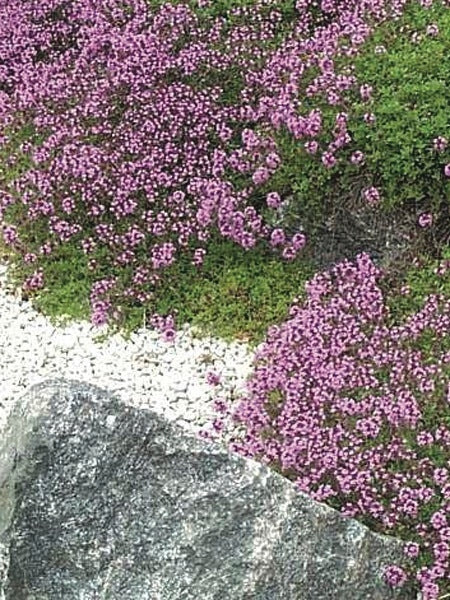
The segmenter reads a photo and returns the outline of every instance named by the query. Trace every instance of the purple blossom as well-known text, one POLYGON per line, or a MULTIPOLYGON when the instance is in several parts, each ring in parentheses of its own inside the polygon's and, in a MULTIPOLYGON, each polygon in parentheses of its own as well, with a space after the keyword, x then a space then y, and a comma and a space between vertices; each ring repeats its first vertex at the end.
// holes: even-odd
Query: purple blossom
POLYGON ((318 142, 314 140, 315 141, 311 141, 305 142, 305 150, 310 154, 315 154, 318 150, 319 146, 318 142))
POLYGON ((395 588, 400 587, 406 582, 407 576, 404 570, 397 566, 390 566, 385 569, 384 575, 388 584, 395 588))
POLYGON ((322 162, 326 168, 331 168, 336 165, 337 160, 335 156, 330 152, 324 152, 322 156, 322 162))
POLYGON ((207 382, 209 385, 216 386, 220 383, 221 379, 220 375, 214 372, 208 372, 206 375, 207 382))
POLYGON ((283 244, 286 238, 283 230, 279 228, 277 228, 272 231, 270 239, 272 246, 275 246, 283 244))
POLYGON ((423 213, 419 216, 418 221, 418 223, 420 227, 424 228, 428 227, 432 224, 433 220, 432 214, 430 213, 423 213))
POLYGON ((18 239, 17 227, 10 225, 3 227, 3 238, 6 245, 11 245, 15 243, 18 239))
POLYGON ((266 199, 266 202, 268 207, 276 209, 277 208, 281 205, 281 200, 280 195, 276 192, 271 192, 267 195, 266 199))
POLYGON ((362 100, 366 101, 371 99, 371 96, 373 91, 373 87, 369 85, 365 84, 360 87, 360 95, 362 99, 362 100))
POLYGON ((37 260, 37 256, 33 253, 26 253, 24 257, 24 262, 30 264, 28 263, 33 263, 37 260))
POLYGON ((32 273, 32 275, 26 278, 23 285, 23 288, 28 291, 34 291, 38 290, 42 288, 44 284, 44 275, 42 269, 38 269, 32 273))
POLYGON ((420 548, 418 544, 413 542, 408 542, 405 544, 404 551, 405 555, 410 558, 416 558, 419 554, 420 548))
POLYGON ((202 264, 204 260, 204 256, 206 255, 206 250, 203 248, 196 248, 194 252, 194 256, 192 262, 193 265, 198 266, 202 264))
POLYGON ((175 340, 176 336, 176 332, 175 330, 171 328, 168 328, 163 331, 162 339, 167 342, 172 342, 175 340))
POLYGON ((365 113, 363 117, 364 122, 370 125, 374 124, 376 122, 376 118, 374 114, 372 113, 365 113))
POLYGON ((431 24, 427 26, 426 32, 428 36, 432 37, 436 37, 439 33, 439 29, 437 25, 438 24, 431 24))
POLYGON ((276 152, 271 152, 266 158, 266 165, 267 165, 269 169, 275 169, 279 166, 281 161, 279 156, 276 152))
POLYGON ((366 201, 371 205, 377 204, 380 200, 380 194, 377 188, 372 186, 364 190, 363 195, 366 201))
POLYGON ((439 136, 433 140, 433 144, 434 150, 440 153, 444 152, 448 145, 448 141, 445 137, 441 136, 439 136))
POLYGON ((355 165, 363 164, 365 159, 365 156, 363 152, 359 151, 355 151, 351 156, 350 160, 352 164, 357 164, 355 165))
POLYGON ((295 251, 297 251, 301 249, 305 246, 306 242, 306 236, 301 233, 297 233, 293 235, 292 240, 292 245, 295 251))
POLYGON ((254 173, 252 177, 252 180, 255 185, 261 185, 261 184, 266 182, 269 178, 270 174, 267 168, 263 167, 259 167, 254 173))

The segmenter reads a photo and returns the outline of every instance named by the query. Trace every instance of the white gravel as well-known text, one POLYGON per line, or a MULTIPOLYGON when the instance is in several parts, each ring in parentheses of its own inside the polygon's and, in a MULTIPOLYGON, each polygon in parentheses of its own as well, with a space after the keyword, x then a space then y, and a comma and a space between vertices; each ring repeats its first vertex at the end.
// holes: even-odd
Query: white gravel
POLYGON ((32 307, 31 302, 22 300, 19 292, 8 288, 6 281, 7 265, 0 265, 0 431, 15 401, 33 385, 55 377, 82 381, 96 385, 113 393, 127 404, 151 409, 195 434, 217 416, 213 408, 214 398, 228 396, 232 389, 236 394, 244 390, 245 380, 250 373, 253 354, 246 343, 229 343, 213 338, 196 339, 193 335, 193 329, 185 326, 178 333, 174 343, 163 342, 158 332, 143 328, 133 334, 128 342, 118 333, 101 342, 96 339, 104 329, 95 328, 87 321, 76 321, 64 326, 56 326, 32 307), (208 384, 205 377, 209 370, 221 374, 221 385, 214 387, 208 384))

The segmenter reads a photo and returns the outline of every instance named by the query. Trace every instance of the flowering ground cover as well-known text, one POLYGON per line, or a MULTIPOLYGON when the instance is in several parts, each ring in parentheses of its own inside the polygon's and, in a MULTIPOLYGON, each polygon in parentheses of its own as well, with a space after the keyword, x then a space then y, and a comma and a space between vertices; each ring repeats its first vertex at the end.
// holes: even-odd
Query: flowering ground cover
MULTIPOLYGON (((146 321, 173 341, 178 323, 189 322, 229 339, 239 337, 256 347, 254 374, 233 418, 242 428, 242 438, 233 440, 233 449, 267 462, 308 493, 378 530, 406 539, 408 566, 392 566, 386 575, 394 586, 412 576, 427 600, 450 595, 450 389, 450 95, 450 3, 446 0, 199 0, 162 2, 158 0, 9 0, 0 6, 0 220, 3 252, 11 263, 13 279, 50 316, 84 317, 129 331, 146 321), (366 252, 348 251, 348 260, 318 271, 319 233, 339 207, 342 219, 363 209, 413 222, 407 253, 377 261, 366 252)), ((227 423, 218 421, 213 426, 221 432, 227 423)))
POLYGON ((407 556, 417 560, 409 569, 396 565, 390 567, 386 575, 393 585, 405 583, 407 576, 416 578, 426 598, 436 598, 439 591, 448 591, 450 543, 450 281, 449 273, 450 255, 447 251, 447 259, 422 273, 422 294, 427 293, 421 309, 407 314, 419 297, 411 298, 408 283, 402 286, 405 302, 402 322, 395 319, 400 307, 389 307, 380 285, 381 272, 366 254, 360 254, 354 262, 343 261, 329 271, 317 274, 306 284, 307 299, 292 303, 287 321, 270 327, 266 339, 255 354, 254 371, 247 384, 247 394, 236 405, 219 398, 217 408, 223 415, 213 423, 216 433, 229 433, 228 425, 242 425, 241 435, 230 439, 230 448, 240 454, 261 460, 295 482, 298 489, 363 522, 376 531, 394 535, 407 541, 407 556))

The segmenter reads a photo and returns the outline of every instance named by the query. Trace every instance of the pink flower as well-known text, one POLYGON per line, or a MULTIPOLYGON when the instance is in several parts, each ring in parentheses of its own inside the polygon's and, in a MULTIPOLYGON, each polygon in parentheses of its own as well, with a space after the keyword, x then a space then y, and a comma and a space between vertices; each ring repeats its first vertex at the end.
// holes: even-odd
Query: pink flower
POLYGON ((324 58, 319 60, 319 66, 324 73, 328 73, 333 71, 334 67, 334 64, 332 60, 328 58, 324 58))
POLYGON ((210 385, 216 386, 220 383, 221 379, 220 375, 216 373, 209 371, 206 376, 207 382, 210 385))
POLYGON ((422 590, 423 600, 438 600, 439 596, 439 587, 437 584, 430 582, 425 582, 422 587, 422 590))
POLYGON ((292 238, 292 243, 293 247, 296 251, 301 249, 305 246, 306 242, 306 237, 304 234, 300 233, 296 233, 292 238))
POLYGON ((304 146, 306 151, 310 154, 314 154, 318 151, 319 145, 317 141, 314 140, 312 141, 305 142, 304 146))
POLYGON ((373 87, 369 85, 365 84, 360 87, 360 94, 363 101, 366 101, 370 99, 373 91, 373 87))
POLYGON ((254 131, 249 129, 244 129, 242 132, 241 137, 243 142, 247 149, 256 146, 258 143, 258 139, 254 131))
POLYGON ((335 157, 332 153, 328 152, 325 152, 322 156, 322 162, 326 168, 332 168, 336 163, 337 162, 335 157))
POLYGON ((44 286, 44 276, 42 268, 38 269, 30 276, 25 280, 23 286, 25 290, 34 291, 40 289, 44 286))
POLYGON ((213 406, 215 411, 219 413, 224 414, 228 413, 228 405, 223 399, 219 398, 214 401, 213 406))
POLYGON ((363 164, 365 157, 364 153, 360 151, 355 151, 351 156, 350 160, 352 164, 363 164))
POLYGON ((444 173, 446 177, 450 178, 450 163, 449 163, 445 165, 444 169, 444 173))
POLYGON ((436 511, 432 516, 430 520, 432 527, 437 530, 444 528, 448 525, 446 518, 446 516, 440 511, 436 511))
POLYGON ((330 105, 335 106, 340 102, 341 98, 337 93, 333 91, 329 91, 327 95, 327 100, 330 105))
POLYGON ((26 253, 24 257, 24 261, 27 263, 32 263, 36 261, 37 260, 37 256, 33 253, 26 253))
POLYGON ((444 542, 440 542, 433 545, 433 551, 435 556, 437 560, 442 561, 446 561, 448 558, 450 554, 450 548, 448 544, 444 542))
POLYGON ((374 124, 376 122, 376 118, 374 114, 372 113, 365 113, 363 117, 364 122, 365 122, 370 125, 374 124))
POLYGON ((198 248, 196 249, 195 249, 193 258, 191 262, 194 266, 200 266, 203 262, 206 251, 204 248, 198 248))
POLYGON ((419 446, 425 446, 429 445, 433 443, 434 439, 432 434, 428 432, 422 432, 417 435, 417 442, 419 446))
POLYGON ((252 180, 255 185, 259 185, 262 184, 268 180, 270 176, 270 174, 267 168, 265 167, 259 167, 254 173, 252 177, 252 180))
POLYGON ((275 208, 275 209, 279 207, 281 203, 281 199, 278 193, 276 192, 272 192, 268 194, 266 198, 266 202, 267 206, 271 208, 275 208))
POLYGON ((386 568, 384 574, 387 583, 393 587, 400 587, 406 582, 407 578, 406 574, 403 569, 397 566, 393 565, 386 568))
POLYGON ((17 230, 15 226, 5 226, 3 229, 3 235, 4 241, 6 245, 12 245, 18 238, 17 230))
POLYGON ((448 141, 445 137, 441 136, 436 137, 433 141, 434 150, 438 152, 444 152, 448 145, 448 141))
POLYGON ((221 419, 215 418, 212 424, 213 428, 216 433, 220 433, 224 428, 224 421, 221 419))
POLYGON ((165 330, 164 331, 162 337, 163 340, 167 342, 169 342, 174 341, 176 337, 176 333, 174 329, 170 328, 169 328, 165 330))
POLYGON ((431 213, 422 213, 419 217, 418 222, 419 226, 423 228, 430 226, 432 224, 433 218, 431 213))
POLYGON ((363 193, 364 197, 368 203, 372 205, 377 204, 380 200, 380 194, 377 188, 372 186, 372 187, 367 188, 363 193))
POLYGON ((418 556, 419 552, 420 549, 418 543, 408 542, 405 545, 404 550, 404 554, 409 557, 411 558, 415 558, 418 556))
POLYGON ((282 257, 285 259, 289 261, 294 259, 296 255, 296 250, 291 246, 287 246, 289 247, 284 248, 282 252, 282 257))
POLYGON ((271 152, 266 158, 266 165, 271 169, 275 169, 279 166, 281 161, 279 155, 274 152, 271 152))
POLYGON ((285 241, 285 235, 283 230, 279 228, 277 228, 272 231, 270 239, 272 247, 273 246, 282 245, 285 241))
POLYGON ((208 431, 207 429, 203 429, 198 432, 198 438, 208 440, 214 440, 214 437, 211 431, 208 431))
POLYGON ((50 242, 46 242, 39 248, 39 252, 44 255, 48 255, 51 254, 52 250, 52 246, 51 246, 50 242))

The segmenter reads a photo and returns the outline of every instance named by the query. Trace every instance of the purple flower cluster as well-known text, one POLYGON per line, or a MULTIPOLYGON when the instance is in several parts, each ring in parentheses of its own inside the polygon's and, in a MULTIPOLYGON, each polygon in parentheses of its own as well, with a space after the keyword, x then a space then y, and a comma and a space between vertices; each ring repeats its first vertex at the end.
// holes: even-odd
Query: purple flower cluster
MULTIPOLYGON (((287 28, 277 0, 256 0, 253 6, 230 9, 228 18, 211 18, 206 24, 187 3, 165 3, 153 10, 145 0, 12 0, 0 6, 0 119, 5 128, 0 144, 6 147, 26 126, 35 132, 11 154, 11 161, 30 164, 12 180, 1 180, 0 214, 5 241, 24 255, 34 254, 40 262, 64 243, 75 243, 90 256, 88 266, 92 272, 101 271, 107 259, 120 275, 109 288, 92 294, 93 321, 101 323, 109 320, 115 304, 129 298, 146 303, 166 270, 184 253, 192 253, 192 265, 201 266, 213 230, 248 249, 265 240, 284 260, 293 260, 307 241, 270 228, 252 204, 252 193, 267 184, 282 164, 274 134, 282 126, 310 153, 318 152, 325 167, 332 169, 338 162, 337 154, 352 141, 347 126, 349 115, 338 107, 348 90, 359 90, 362 101, 370 105, 373 90, 349 72, 339 72, 335 66, 336 56, 354 56, 377 23, 402 13, 404 0, 332 0, 321 3, 322 17, 317 18, 315 0, 296 1, 296 17, 287 28), (20 226, 47 228, 49 238, 37 247, 24 247, 8 219, 11 203, 21 207, 20 226), (338 108, 329 141, 318 143, 324 133, 320 107, 301 115, 301 94, 320 105, 325 101, 338 108), (234 103, 224 102, 226 78, 243 81, 243 89, 234 103), (238 191, 232 182, 235 173, 248 177, 248 186, 238 191), (314 69, 319 73, 307 84, 303 82, 314 69)), ((269 208, 275 208, 279 201, 275 189, 266 201, 269 208)), ((358 151, 352 155, 353 165, 363 164, 364 156, 358 151)), ((377 203, 375 188, 369 188, 367 201, 377 203)), ((376 117, 368 111, 364 119, 372 125, 376 117)))
MULTIPOLYGON (((269 329, 266 340, 256 351, 253 373, 247 383, 247 393, 227 419, 244 427, 241 438, 232 438, 230 449, 273 466, 294 481, 298 489, 321 501, 334 501, 345 515, 376 522, 380 530, 390 533, 407 530, 414 537, 406 547, 405 556, 412 558, 433 548, 433 563, 428 570, 417 574, 426 598, 437 598, 429 591, 450 575, 449 551, 450 525, 450 415, 449 392, 450 354, 448 347, 450 332, 450 300, 442 295, 430 295, 420 311, 410 316, 401 324, 392 324, 378 282, 382 273, 363 252, 354 263, 345 260, 329 271, 317 274, 306 284, 307 298, 302 305, 296 301, 290 308, 288 321, 269 329), (435 341, 427 356, 416 347, 422 335, 432 336, 435 341), (447 459, 437 466, 432 458, 433 450, 447 459), (430 424, 429 414, 439 410, 441 417, 430 424), (430 520, 422 521, 423 510, 431 514, 430 520)), ((399 585, 407 578, 401 567, 391 567, 385 575, 392 585, 399 585)))

